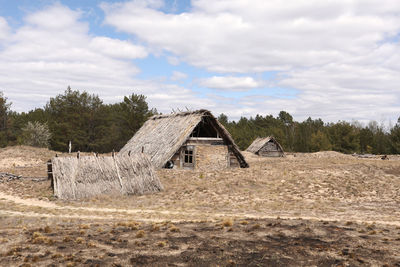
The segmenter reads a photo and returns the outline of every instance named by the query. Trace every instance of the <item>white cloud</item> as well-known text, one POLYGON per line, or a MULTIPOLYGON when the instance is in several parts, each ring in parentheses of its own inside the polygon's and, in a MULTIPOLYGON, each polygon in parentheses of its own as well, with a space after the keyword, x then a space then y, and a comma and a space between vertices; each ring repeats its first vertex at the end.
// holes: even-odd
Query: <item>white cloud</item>
MULTIPOLYGON (((69 84, 73 89, 85 90, 97 94, 108 103, 122 100, 123 96, 133 93, 140 93, 146 95, 151 105, 163 111, 169 110, 181 100, 187 104, 194 103, 201 103, 190 90, 170 85, 165 85, 155 81, 140 81, 134 77, 140 70, 132 63, 131 59, 146 57, 148 52, 144 47, 125 41, 99 36, 92 36, 88 31, 88 24, 80 21, 81 13, 64 6, 57 4, 27 16, 23 25, 15 29, 15 33, 8 35, 9 41, 0 50, 0 88, 13 104, 12 109, 18 111, 27 111, 34 108, 43 106, 50 98, 64 91, 69 84), (165 97, 169 97, 175 96, 174 100, 165 101, 165 97)), ((0 33, 4 32, 4 24, 4 20, 0 18, 0 33)))
POLYGON ((96 37, 91 40, 90 47, 93 49, 110 56, 117 58, 126 59, 145 58, 148 54, 145 48, 141 46, 134 45, 126 41, 117 40, 106 37, 96 37))
POLYGON ((13 109, 20 111, 42 106, 49 98, 64 91, 67 86, 97 94, 107 102, 121 101, 122 97, 133 92, 146 95, 150 105, 164 112, 178 108, 209 108, 216 114, 224 113, 235 119, 256 114, 278 114, 280 110, 287 110, 298 120, 320 117, 327 121, 359 119, 363 120, 387 118, 395 121, 400 114, 400 94, 398 74, 400 70, 400 45, 398 39, 400 28, 400 6, 396 0, 341 0, 335 1, 255 0, 251 2, 238 0, 228 1, 194 0, 189 12, 178 14, 168 14, 158 9, 164 5, 162 0, 138 0, 122 3, 101 5, 106 13, 105 23, 113 26, 119 31, 130 33, 137 42, 125 41, 103 36, 95 36, 89 32, 89 23, 82 21, 83 14, 60 4, 53 5, 26 17, 22 26, 11 30, 5 19, 0 17, 0 88, 13 103, 13 109), (146 58, 151 52, 157 58, 166 58, 170 64, 186 63, 207 71, 210 78, 193 80, 202 86, 218 90, 218 94, 204 95, 174 84, 167 84, 174 80, 178 83, 194 73, 174 71, 170 79, 139 80, 135 75, 140 72, 133 60, 137 58, 146 58), (296 95, 286 98, 261 94, 264 87, 296 89, 296 95), (263 71, 278 71, 272 80, 263 81, 263 71), (235 91, 244 91, 239 94, 229 94, 235 91), (247 95, 242 97, 232 95, 247 95))
POLYGON ((313 66, 339 60, 344 60, 349 56, 360 56, 376 47, 376 43, 389 36, 395 35, 400 30, 400 19, 397 15, 400 11, 400 5, 396 5, 394 0, 378 1, 369 1, 366 7, 362 6, 363 1, 300 1, 254 1, 250 4, 246 1, 220 1, 202 0, 193 2, 193 11, 186 13, 176 14, 167 14, 144 4, 133 1, 115 6, 109 5, 104 7, 106 14, 106 23, 114 26, 118 29, 135 35, 152 46, 174 54, 192 64, 212 71, 245 73, 251 71, 256 72, 272 70, 285 70, 295 67, 313 66), (387 5, 391 8, 381 7, 387 5))
POLYGON ((199 80, 199 85, 205 87, 222 90, 237 91, 245 91, 262 86, 262 83, 259 82, 255 80, 251 77, 243 77, 223 76, 214 76, 212 77, 199 80))
POLYGON ((84 33, 88 31, 88 25, 84 23, 78 23, 78 21, 81 16, 81 12, 72 10, 67 7, 60 4, 56 4, 45 9, 28 15, 25 19, 26 23, 31 26, 40 28, 49 32, 58 32, 61 30, 63 30, 84 33))
POLYGON ((176 81, 183 80, 187 78, 187 74, 186 74, 182 72, 177 71, 173 71, 171 78, 172 81, 176 81))
POLYGON ((2 17, 0 17, 0 40, 6 40, 9 35, 9 31, 10 31, 7 21, 2 17))
POLYGON ((255 95, 240 99, 225 99, 225 107, 229 106, 229 101, 233 101, 244 114, 251 112, 264 114, 282 110, 292 111, 296 119, 304 119, 311 116, 333 121, 341 119, 350 120, 354 118, 362 120, 386 118, 393 120, 400 114, 398 103, 400 99, 399 79, 400 63, 400 6, 396 0, 341 0, 335 1, 255 0, 250 3, 244 0, 193 0, 191 11, 179 14, 169 14, 161 11, 156 7, 133 1, 116 5, 102 6, 106 14, 105 22, 119 30, 132 34, 153 49, 164 52, 192 65, 213 72, 223 73, 230 76, 218 75, 209 79, 200 80, 200 85, 226 91, 249 90, 258 87, 258 81, 249 78, 251 74, 278 70, 277 79, 273 81, 275 87, 295 89, 299 92, 294 98, 282 99, 255 95), (232 73, 242 73, 248 80, 236 77, 232 73))

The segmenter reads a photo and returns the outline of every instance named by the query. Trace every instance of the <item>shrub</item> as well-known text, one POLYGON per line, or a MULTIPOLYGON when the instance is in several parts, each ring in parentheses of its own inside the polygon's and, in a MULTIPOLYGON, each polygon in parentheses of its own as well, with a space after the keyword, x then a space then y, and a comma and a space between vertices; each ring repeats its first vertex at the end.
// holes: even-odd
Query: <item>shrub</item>
POLYGON ((51 134, 47 125, 48 124, 43 124, 39 122, 35 121, 36 122, 28 122, 22 130, 22 144, 37 147, 48 147, 51 134))

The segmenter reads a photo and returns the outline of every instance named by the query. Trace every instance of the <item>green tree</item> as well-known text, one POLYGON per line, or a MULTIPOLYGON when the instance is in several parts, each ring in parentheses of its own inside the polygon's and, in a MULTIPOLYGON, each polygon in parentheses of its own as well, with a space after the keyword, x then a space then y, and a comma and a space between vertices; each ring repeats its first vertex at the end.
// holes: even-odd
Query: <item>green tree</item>
POLYGON ((318 130, 316 133, 312 133, 311 138, 311 150, 312 152, 323 151, 327 151, 332 149, 332 146, 327 135, 322 131, 318 130))
POLYGON ((228 116, 223 113, 221 113, 218 118, 218 120, 225 128, 228 124, 228 116))
POLYGON ((9 116, 11 103, 7 103, 7 99, 8 98, 4 97, 3 92, 0 91, 0 147, 3 147, 8 145, 9 137, 9 116))
POLYGON ((293 118, 288 112, 284 111, 280 111, 280 112, 277 119, 282 123, 281 129, 282 128, 284 129, 285 135, 284 142, 282 139, 282 144, 285 148, 285 150, 289 151, 293 151, 294 149, 295 124, 293 120, 293 118))
POLYGON ((311 143, 313 134, 315 135, 318 131, 322 133, 326 133, 325 132, 324 122, 320 119, 313 120, 310 116, 308 119, 300 123, 297 123, 296 127, 295 136, 294 150, 298 152, 308 152, 315 151, 315 145, 313 149, 311 143))
POLYGON ((101 147, 95 142, 106 134, 101 128, 106 122, 104 118, 104 114, 99 113, 103 104, 97 95, 90 95, 86 92, 73 91, 69 86, 64 93, 50 99, 45 108, 45 112, 48 113, 49 119, 49 125, 52 135, 50 142, 52 148, 61 151, 67 151, 67 146, 69 141, 72 141, 74 151, 96 151, 103 152, 101 147))
POLYGON ((359 151, 359 135, 358 130, 349 123, 344 121, 340 121, 337 123, 328 125, 328 131, 333 150, 345 153, 353 153, 359 151))
POLYGON ((391 153, 399 154, 400 152, 400 116, 395 126, 391 129, 390 134, 391 153))
POLYGON ((118 103, 107 106, 109 116, 110 126, 109 130, 112 137, 111 144, 114 149, 118 150, 124 146, 129 139, 135 134, 149 117, 158 113, 156 109, 149 109, 145 96, 140 94, 132 94, 129 96, 125 96, 123 102, 118 103))
POLYGON ((376 121, 372 121, 368 124, 367 129, 372 132, 373 136, 372 145, 371 144, 372 149, 372 153, 377 154, 386 154, 390 153, 390 142, 388 134, 387 135, 383 122, 380 126, 376 121))
POLYGON ((372 131, 367 127, 360 129, 360 152, 363 153, 372 153, 372 147, 374 143, 374 135, 372 131))

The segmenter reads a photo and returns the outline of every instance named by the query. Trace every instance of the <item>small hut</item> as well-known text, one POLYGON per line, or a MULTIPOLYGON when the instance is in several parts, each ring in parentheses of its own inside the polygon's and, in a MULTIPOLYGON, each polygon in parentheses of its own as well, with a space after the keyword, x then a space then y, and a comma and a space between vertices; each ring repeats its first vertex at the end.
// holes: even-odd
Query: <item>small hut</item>
POLYGON ((162 187, 160 181, 156 175, 153 165, 146 155, 141 153, 128 155, 108 157, 87 156, 77 157, 56 157, 52 159, 52 180, 54 195, 61 199, 81 199, 103 194, 142 194, 161 191, 162 187))
POLYGON ((270 136, 269 137, 261 138, 260 137, 255 139, 251 145, 246 149, 246 151, 251 152, 257 155, 265 157, 284 157, 284 153, 283 149, 280 144, 276 141, 274 137, 270 136))
POLYGON ((143 152, 149 155, 150 159, 157 168, 176 168, 183 169, 214 170, 232 167, 240 167, 245 168, 249 166, 244 157, 228 132, 209 111, 205 110, 197 110, 199 111, 175 113, 167 115, 156 115, 150 118, 128 142, 120 151, 120 154, 135 153, 143 152))

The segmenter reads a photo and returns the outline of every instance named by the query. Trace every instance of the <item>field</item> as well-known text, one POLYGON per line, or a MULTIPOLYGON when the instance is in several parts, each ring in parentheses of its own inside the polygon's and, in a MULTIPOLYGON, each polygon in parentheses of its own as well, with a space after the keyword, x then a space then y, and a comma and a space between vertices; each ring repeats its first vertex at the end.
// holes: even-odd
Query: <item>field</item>
POLYGON ((245 152, 250 168, 208 172, 160 170, 158 174, 165 188, 162 193, 140 196, 102 196, 81 201, 63 201, 54 199, 46 173, 46 161, 56 154, 52 151, 27 147, 10 147, 0 150, 0 171, 23 175, 21 179, 0 182, 0 266, 81 266, 122 266, 137 265, 160 266, 363 266, 400 266, 400 157, 389 155, 389 161, 378 158, 359 158, 334 152, 321 152, 309 154, 291 154, 284 158, 260 158, 245 152))

